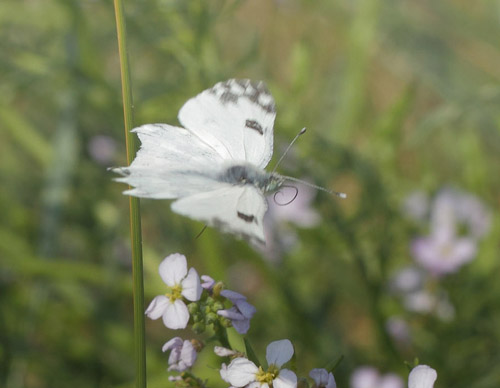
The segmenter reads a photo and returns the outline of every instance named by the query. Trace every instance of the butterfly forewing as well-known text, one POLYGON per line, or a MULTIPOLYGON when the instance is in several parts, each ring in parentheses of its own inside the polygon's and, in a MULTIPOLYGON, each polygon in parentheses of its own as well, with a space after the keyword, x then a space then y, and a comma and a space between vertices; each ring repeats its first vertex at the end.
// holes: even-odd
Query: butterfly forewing
POLYGON ((175 198, 217 188, 216 176, 219 168, 224 161, 216 151, 186 129, 163 124, 147 124, 132 130, 137 133, 141 142, 141 147, 131 165, 127 167, 114 170, 125 177, 116 179, 135 187, 124 192, 133 196, 162 199, 175 198))
POLYGON ((263 82, 255 82, 248 80, 231 80, 219 83, 186 102, 179 112, 179 120, 183 126, 191 131, 216 150, 224 159, 236 161, 245 161, 253 164, 263 169, 272 157, 273 145, 273 126, 276 113, 274 100, 263 82))

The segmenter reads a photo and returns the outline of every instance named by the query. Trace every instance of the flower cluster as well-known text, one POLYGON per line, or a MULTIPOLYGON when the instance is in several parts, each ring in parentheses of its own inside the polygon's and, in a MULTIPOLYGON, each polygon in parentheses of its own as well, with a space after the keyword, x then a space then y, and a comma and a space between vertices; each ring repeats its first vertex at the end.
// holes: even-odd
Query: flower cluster
MULTIPOLYGON (((288 339, 271 342, 266 349, 266 364, 260 364, 252 350, 250 358, 243 352, 231 349, 225 329, 232 326, 239 334, 246 334, 250 327, 250 321, 256 310, 247 300, 244 295, 225 289, 223 284, 206 275, 200 277, 194 268, 188 268, 185 256, 177 253, 164 258, 159 267, 159 273, 167 288, 167 292, 153 299, 146 311, 146 315, 152 319, 157 319, 161 317, 165 326, 171 329, 185 329, 189 324, 196 333, 203 333, 207 325, 212 325, 217 339, 222 346, 215 346, 214 351, 218 356, 231 358, 230 364, 221 363, 220 377, 233 388, 297 388, 299 380, 295 370, 289 365, 294 355, 294 347, 288 339), (230 307, 224 306, 230 303, 230 307)), ((173 337, 162 346, 162 352, 168 352, 168 370, 181 374, 168 377, 180 387, 205 388, 205 383, 190 371, 204 346, 201 340, 185 340, 179 337, 173 337)), ((402 380, 394 375, 380 376, 375 369, 366 368, 355 373, 351 381, 352 388, 402 388, 402 380)), ((309 372, 310 381, 304 378, 300 379, 300 386, 304 388, 337 388, 332 370, 315 368, 309 372)), ((432 388, 438 374, 431 368, 421 365, 413 369, 409 377, 409 388, 432 388)))
MULTIPOLYGON (((216 330, 222 327, 233 327, 239 334, 244 334, 250 329, 250 321, 256 310, 247 300, 245 296, 233 291, 225 289, 223 284, 206 275, 199 277, 197 272, 193 267, 188 270, 186 256, 176 253, 168 256, 160 263, 159 270, 160 276, 167 287, 167 292, 154 298, 145 312, 148 317, 155 320, 161 317, 165 326, 170 329, 185 329, 191 321, 193 331, 197 333, 203 333, 208 325, 213 325, 216 330), (227 302, 231 303, 231 307, 225 308, 227 302)), ((183 340, 178 336, 168 341, 163 347, 164 352, 169 351, 168 370, 182 372, 192 367, 197 357, 197 353, 204 345, 194 340, 183 340)))

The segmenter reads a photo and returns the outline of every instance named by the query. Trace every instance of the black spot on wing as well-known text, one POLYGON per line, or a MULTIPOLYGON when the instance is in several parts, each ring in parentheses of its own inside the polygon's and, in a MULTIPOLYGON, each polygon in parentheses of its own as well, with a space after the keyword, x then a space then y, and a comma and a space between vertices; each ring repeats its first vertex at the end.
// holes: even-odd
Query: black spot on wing
POLYGON ((264 134, 262 126, 256 121, 254 120, 248 120, 247 118, 245 125, 247 127, 255 130, 261 135, 263 135, 264 134))
POLYGON ((217 83, 215 86, 208 90, 208 92, 218 97, 223 104, 233 103, 236 104, 240 98, 244 98, 250 101, 268 113, 276 113, 274 101, 264 82, 260 81, 253 81, 246 79, 231 79, 226 81, 217 83))
MULTIPOLYGON (((239 238, 242 238, 252 243, 262 247, 266 245, 266 241, 253 234, 249 234, 242 231, 237 231, 232 228, 229 224, 214 216, 214 218, 207 220, 208 224, 215 227, 223 232, 230 233, 234 235, 239 238)), ((256 222, 257 224, 257 219, 256 222)))
POLYGON ((252 223, 256 219, 254 215, 248 215, 244 213, 237 211, 237 216, 242 219, 246 222, 248 223, 252 223))

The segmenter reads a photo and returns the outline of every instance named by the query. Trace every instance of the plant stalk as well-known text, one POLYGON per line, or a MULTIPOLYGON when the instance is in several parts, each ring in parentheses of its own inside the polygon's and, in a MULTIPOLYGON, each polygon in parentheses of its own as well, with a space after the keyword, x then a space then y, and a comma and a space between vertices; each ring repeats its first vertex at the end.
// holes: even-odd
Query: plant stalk
MULTIPOLYGON (((146 369, 145 336, 143 266, 140 209, 139 199, 131 196, 129 197, 130 217, 130 226, 132 257, 133 279, 134 330, 136 385, 137 388, 146 388, 146 369)), ((131 164, 136 152, 136 146, 135 137, 131 136, 131 130, 133 127, 133 102, 131 88, 131 80, 126 41, 126 33, 124 11, 124 7, 121 0, 114 0, 114 6, 116 19, 117 35, 120 63, 124 120, 125 135, 127 154, 127 161, 129 165, 131 164)))

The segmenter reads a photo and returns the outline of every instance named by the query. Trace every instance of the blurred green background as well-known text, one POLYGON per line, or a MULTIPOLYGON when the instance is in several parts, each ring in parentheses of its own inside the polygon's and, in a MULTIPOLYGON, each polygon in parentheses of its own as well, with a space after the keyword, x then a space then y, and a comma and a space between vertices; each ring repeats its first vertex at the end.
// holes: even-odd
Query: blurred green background
MULTIPOLYGON (((372 365, 382 373, 393 372, 407 379, 405 362, 416 358, 438 370, 438 387, 479 388, 500 387, 500 262, 499 258, 500 75, 500 1, 430 0, 211 0, 129 0, 125 2, 136 124, 159 122, 176 124, 178 108, 190 97, 224 79, 239 77, 265 81, 276 99, 275 161, 292 137, 303 127, 309 128, 279 171, 349 194, 345 201, 318 192, 312 206, 322 218, 313 228, 275 221, 275 251, 262 253, 231 237, 209 229, 197 240, 193 239, 203 225, 171 213, 168 201, 142 200, 146 303, 164 290, 156 266, 169 253, 182 252, 199 272, 225 281, 229 288, 245 293, 258 310, 248 335, 258 353, 264 354, 267 342, 288 337, 296 347, 299 376, 344 355, 335 373, 339 387, 349 387, 349 376, 359 365, 372 365), (428 224, 414 221, 401 210, 406 198, 417 190, 431 198, 446 186, 476 196, 492 216, 488 233, 478 243, 475 259, 443 278, 426 275, 425 289, 434 295, 445 295, 454 313, 444 319, 431 311, 411 312, 391 288, 391 280, 400 269, 415 265, 410 249, 412 239, 428 233, 428 224), (399 336, 387 327, 396 318, 406 334, 399 336)), ((128 201, 106 167, 126 165, 114 10, 111 0, 2 0, 0 10, 0 387, 129 387, 133 385, 131 270, 128 228, 128 201)), ((146 321, 149 387, 168 386, 163 343, 178 333, 167 331, 160 321, 146 321)), ((195 370, 213 387, 227 386, 218 377, 218 361, 207 346, 195 370)))

